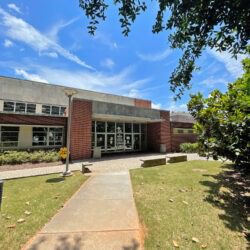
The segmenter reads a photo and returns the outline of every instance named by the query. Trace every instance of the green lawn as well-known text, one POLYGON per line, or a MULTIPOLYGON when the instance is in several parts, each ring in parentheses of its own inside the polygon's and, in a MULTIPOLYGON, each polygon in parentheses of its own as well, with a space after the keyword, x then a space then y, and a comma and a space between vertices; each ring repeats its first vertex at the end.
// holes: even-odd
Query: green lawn
POLYGON ((206 161, 191 161, 189 162, 177 163, 164 166, 141 169, 135 169, 131 171, 131 175, 136 203, 141 223, 144 227, 145 237, 145 249, 174 249, 178 247, 185 250, 194 249, 213 249, 238 250, 247 248, 247 216, 244 207, 244 200, 241 196, 245 188, 241 181, 234 180, 237 176, 229 167, 218 162, 206 161), (192 242, 193 237, 197 238, 199 242, 192 242))
POLYGON ((4 186, 4 195, 0 219, 0 249, 6 249, 17 250, 31 238, 45 224, 80 187, 87 178, 79 172, 75 172, 73 176, 64 179, 57 174, 36 177, 32 177, 13 180, 5 181, 4 186), (16 223, 20 219, 25 219, 25 221, 21 223, 16 223), (11 225, 15 225, 15 228, 7 228, 11 225), (30 211, 31 215, 27 215, 30 211))

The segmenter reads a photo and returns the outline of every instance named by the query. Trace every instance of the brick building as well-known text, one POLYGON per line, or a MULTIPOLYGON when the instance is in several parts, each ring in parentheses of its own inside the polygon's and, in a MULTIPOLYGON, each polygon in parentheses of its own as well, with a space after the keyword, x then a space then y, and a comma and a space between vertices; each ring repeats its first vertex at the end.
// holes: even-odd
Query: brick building
MULTIPOLYGON (((181 135, 175 135, 175 128, 187 128, 191 130, 191 123, 189 123, 179 126, 178 122, 170 121, 170 112, 165 110, 157 110, 151 108, 151 101, 84 90, 80 89, 76 89, 77 93, 74 97, 72 103, 71 144, 70 152, 72 160, 90 158, 95 147, 101 147, 102 153, 131 152, 144 151, 165 152, 169 152, 176 149, 178 142, 190 138, 185 135, 181 140, 181 135)), ((60 148, 66 144, 67 119, 67 109, 68 99, 64 92, 66 87, 62 86, 4 77, 0 77, 0 151, 15 149, 37 149, 60 148)))

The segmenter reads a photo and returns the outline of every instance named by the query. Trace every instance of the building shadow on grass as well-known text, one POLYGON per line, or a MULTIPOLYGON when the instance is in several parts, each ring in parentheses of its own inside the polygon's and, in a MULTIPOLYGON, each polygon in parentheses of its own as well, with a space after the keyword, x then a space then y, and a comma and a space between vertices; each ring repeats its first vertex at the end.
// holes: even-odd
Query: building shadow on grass
POLYGON ((63 177, 58 177, 54 178, 50 178, 46 180, 46 183, 56 183, 64 181, 66 179, 63 177))
POLYGON ((250 232, 246 230, 250 228, 250 223, 247 218, 249 217, 250 213, 250 176, 245 174, 241 173, 233 168, 233 165, 227 164, 222 172, 217 175, 203 175, 205 176, 214 178, 212 180, 199 182, 205 186, 209 188, 206 192, 209 194, 203 200, 207 202, 218 208, 223 210, 223 213, 218 216, 230 230, 238 232, 240 236, 245 237, 248 242, 248 247, 250 247, 250 232))

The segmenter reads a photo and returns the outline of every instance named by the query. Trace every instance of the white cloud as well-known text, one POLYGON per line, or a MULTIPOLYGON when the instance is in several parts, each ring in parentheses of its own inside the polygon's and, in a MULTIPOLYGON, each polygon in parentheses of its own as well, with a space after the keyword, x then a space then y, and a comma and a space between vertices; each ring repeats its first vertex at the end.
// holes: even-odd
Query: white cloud
POLYGON ((241 76, 243 72, 241 61, 245 58, 246 58, 246 55, 238 55, 237 61, 234 57, 233 59, 232 56, 230 53, 226 52, 220 52, 213 49, 210 50, 208 50, 210 54, 211 55, 220 62, 223 63, 226 69, 233 77, 237 78, 241 76))
POLYGON ((8 3, 8 8, 15 11, 20 14, 22 14, 22 13, 19 7, 14 4, 15 3, 10 3, 9 5, 8 3))
POLYGON ((155 109, 161 109, 162 108, 162 104, 160 103, 152 103, 152 108, 155 109))
POLYGON ((61 21, 58 22, 54 25, 52 27, 48 33, 46 34, 48 35, 50 39, 56 42, 58 42, 59 38, 58 40, 58 35, 61 30, 67 27, 76 22, 79 18, 77 17, 78 18, 74 18, 66 22, 61 20, 61 21))
POLYGON ((14 46, 13 42, 11 40, 5 39, 3 45, 5 46, 3 47, 9 48, 14 46))
POLYGON ((145 61, 152 62, 161 61, 167 58, 172 52, 170 49, 167 49, 161 52, 153 53, 146 54, 138 53, 137 52, 137 56, 141 59, 145 61))
POLYGON ((105 67, 109 69, 112 69, 115 65, 114 61, 112 59, 108 58, 107 58, 101 62, 101 64, 104 68, 105 67))
POLYGON ((220 84, 227 85, 228 83, 228 81, 224 78, 217 78, 212 76, 206 79, 201 81, 200 84, 200 85, 204 85, 209 88, 214 88, 215 85, 220 84))
POLYGON ((133 89, 135 88, 132 89, 129 91, 127 96, 130 97, 135 98, 139 98, 140 96, 141 98, 140 93, 138 89, 133 89))
POLYGON ((40 65, 33 65, 29 68, 25 67, 16 67, 14 68, 16 75, 21 75, 26 79, 46 82, 68 86, 82 89, 86 89, 96 91, 105 92, 127 96, 132 95, 136 96, 139 92, 138 88, 139 88, 149 81, 149 79, 143 79, 135 80, 130 76, 134 68, 128 67, 117 74, 108 74, 101 72, 92 72, 80 70, 66 70, 62 69, 50 68, 40 65))
POLYGON ((93 39, 99 41, 103 44, 107 46, 111 49, 118 49, 118 44, 114 41, 112 39, 108 34, 105 34, 99 31, 97 31, 93 37, 93 39))
POLYGON ((29 80, 41 82, 48 83, 48 81, 47 80, 42 78, 38 75, 37 74, 33 74, 29 73, 22 69, 15 69, 15 73, 16 75, 21 76, 26 79, 29 80))
POLYGON ((168 107, 165 109, 172 111, 176 111, 174 112, 179 111, 181 111, 186 112, 187 110, 187 105, 185 104, 177 104, 176 102, 172 101, 168 107))
POLYGON ((0 7, 0 26, 3 26, 5 29, 5 34, 10 38, 22 42, 26 44, 39 53, 49 53, 53 52, 84 67, 93 70, 94 68, 83 61, 75 55, 71 53, 67 50, 62 47, 57 43, 48 38, 22 19, 9 14, 0 7))

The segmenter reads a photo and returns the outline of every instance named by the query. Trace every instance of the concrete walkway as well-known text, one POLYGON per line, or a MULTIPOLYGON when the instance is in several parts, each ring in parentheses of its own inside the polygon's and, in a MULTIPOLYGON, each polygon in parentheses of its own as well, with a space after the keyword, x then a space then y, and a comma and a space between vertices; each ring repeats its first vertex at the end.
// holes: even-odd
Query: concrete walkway
POLYGON ((25 248, 27 250, 107 250, 117 250, 121 249, 126 250, 134 250, 141 249, 141 242, 140 237, 138 216, 134 202, 130 178, 128 170, 124 171, 103 173, 93 175, 53 218, 35 237, 25 248))
MULTIPOLYGON (((165 154, 150 153, 144 154, 135 154, 114 156, 114 155, 104 157, 100 159, 93 159, 85 160, 93 164, 90 168, 93 173, 102 173, 118 171, 124 171, 129 169, 136 168, 140 167, 142 162, 141 163, 140 159, 150 159, 155 158, 162 157, 166 156, 165 154)), ((53 166, 37 168, 30 169, 26 169, 0 172, 0 179, 11 179, 25 177, 43 175, 55 173, 61 173, 65 170, 65 165, 61 165, 57 166, 53 166)), ((77 170, 81 170, 81 166, 82 162, 77 162, 70 165, 70 169, 73 171, 77 170)), ((207 160, 203 157, 200 157, 196 154, 187 154, 189 160, 207 160)), ((169 156, 179 155, 183 155, 183 153, 172 153, 166 155, 169 156)))

